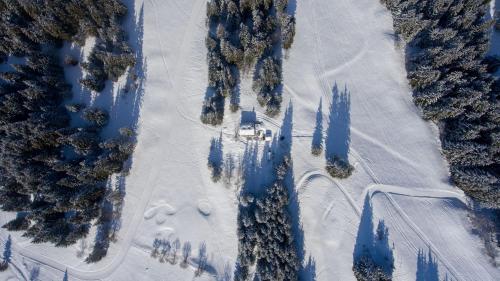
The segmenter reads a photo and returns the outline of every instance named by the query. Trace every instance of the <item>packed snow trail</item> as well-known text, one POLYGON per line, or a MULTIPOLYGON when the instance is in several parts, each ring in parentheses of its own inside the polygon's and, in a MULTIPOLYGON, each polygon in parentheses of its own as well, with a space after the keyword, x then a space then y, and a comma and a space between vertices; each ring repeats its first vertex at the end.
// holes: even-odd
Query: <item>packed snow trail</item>
MULTIPOLYGON (((294 43, 283 62, 283 105, 290 101, 294 107, 292 156, 307 255, 315 262, 317 280, 354 280, 352 269, 352 256, 364 199, 369 196, 374 206, 374 214, 387 222, 391 229, 390 237, 396 248, 396 263, 394 280, 415 280, 416 248, 430 247, 439 261, 440 269, 458 280, 499 280, 500 276, 481 253, 480 240, 470 232, 465 209, 456 207, 445 209, 442 205, 451 200, 464 201, 463 195, 448 183, 448 171, 439 151, 440 145, 436 127, 423 121, 411 98, 405 71, 403 55, 394 42, 391 16, 377 0, 289 0, 295 10, 297 31, 294 43), (351 102, 349 110, 349 161, 356 167, 353 175, 347 180, 332 179, 324 172, 325 156, 315 157, 309 154, 319 100, 323 100, 323 128, 328 126, 328 111, 334 85, 342 89, 347 88, 351 102), (429 221, 417 218, 422 205, 440 215, 429 221), (447 232, 460 239, 460 246, 442 242, 447 232), (478 260, 464 267, 452 256, 461 256, 478 260), (445 234, 430 230, 427 224, 438 224, 445 234)), ((41 279, 52 280, 61 279, 66 269, 70 280, 164 280, 166 275, 172 280, 193 280, 193 269, 160 262, 149 255, 154 239, 180 239, 182 243, 191 243, 194 261, 200 244, 206 243, 213 275, 223 273, 227 267, 233 272, 237 254, 237 189, 211 182, 207 164, 210 140, 222 133, 224 153, 239 159, 249 141, 233 138, 241 114, 226 111, 224 124, 219 127, 205 126, 199 119, 207 83, 205 8, 207 0, 136 0, 135 11, 144 6, 144 55, 147 68, 145 91, 139 124, 138 143, 133 157, 132 170, 126 180, 126 195, 118 241, 111 244, 108 254, 100 263, 88 265, 75 255, 76 248, 57 249, 49 245, 34 245, 13 232, 13 278, 28 279, 31 273, 25 264, 41 264, 41 279)), ((268 118, 257 103, 250 75, 242 75, 240 86, 242 109, 256 109, 258 118, 276 133, 281 126, 282 117, 268 118)), ((14 215, 1 212, 1 221, 5 222, 14 215)), ((198 280, 214 280, 212 274, 203 274, 198 280)), ((0 230, 2 242, 7 236, 4 230, 0 230)))

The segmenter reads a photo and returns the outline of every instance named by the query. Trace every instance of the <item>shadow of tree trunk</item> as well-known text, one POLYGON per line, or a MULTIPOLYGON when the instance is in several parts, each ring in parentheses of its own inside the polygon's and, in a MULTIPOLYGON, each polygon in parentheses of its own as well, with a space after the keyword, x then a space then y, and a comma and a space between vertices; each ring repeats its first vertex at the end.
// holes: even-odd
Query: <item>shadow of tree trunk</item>
POLYGON ((3 271, 7 270, 8 266, 9 262, 10 264, 12 253, 12 242, 11 235, 8 235, 8 237, 5 243, 4 248, 2 259, 2 261, 0 264, 0 272, 3 271))
POLYGON ((312 140, 311 149, 311 153, 316 156, 318 156, 322 153, 323 147, 323 119, 322 104, 322 100, 321 98, 319 104, 318 109, 316 115, 316 124, 313 135, 312 140))
POLYGON ((425 254, 423 250, 419 249, 418 253, 417 262, 416 281, 439 281, 439 277, 438 266, 436 259, 432 256, 432 252, 429 248, 427 256, 425 254))
POLYGON ((212 175, 212 179, 214 182, 218 182, 222 176, 224 160, 223 154, 222 131, 218 138, 212 138, 211 141, 209 154, 208 159, 208 164, 207 162, 208 167, 211 171, 212 175))
POLYGON ((332 91, 332 100, 329 109, 329 121, 325 141, 325 155, 327 159, 337 156, 347 162, 348 160, 349 147, 351 138, 350 133, 350 94, 347 89, 347 87, 342 91, 339 90, 337 84, 335 84, 332 91))
POLYGON ((356 276, 361 276, 365 277, 365 274, 372 274, 383 279, 380 280, 391 280, 394 268, 394 260, 393 249, 389 243, 389 231, 383 220, 379 220, 376 231, 374 234, 373 213, 373 208, 371 204, 370 195, 366 195, 357 235, 353 255, 353 269, 356 276))

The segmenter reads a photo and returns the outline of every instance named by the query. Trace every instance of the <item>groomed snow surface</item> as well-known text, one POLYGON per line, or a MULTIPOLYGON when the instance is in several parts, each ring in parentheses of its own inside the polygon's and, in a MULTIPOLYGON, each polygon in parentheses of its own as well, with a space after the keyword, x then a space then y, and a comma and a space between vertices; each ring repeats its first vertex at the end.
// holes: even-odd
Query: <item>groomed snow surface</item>
MULTIPOLYGON (((373 233, 382 219, 388 229, 390 249, 393 253, 395 268, 393 274, 394 280, 474 280, 480 281, 500 280, 500 273, 488 260, 479 237, 471 232, 464 195, 449 184, 446 164, 440 156, 437 129, 420 118, 418 110, 413 104, 405 73, 402 51, 394 42, 391 16, 377 0, 290 0, 290 8, 297 17, 297 31, 294 44, 284 60, 284 88, 282 109, 293 106, 293 156, 295 185, 303 233, 304 261, 308 270, 303 273, 304 280, 355 280, 352 270, 354 249, 370 244, 373 233), (326 175, 324 152, 319 158, 311 155, 311 144, 320 99, 326 150, 340 154, 348 152, 349 161, 356 169, 348 180, 336 180, 326 175), (331 103, 335 112, 330 113, 331 103)), ((223 127, 204 126, 199 120, 207 78, 205 38, 205 0, 131 0, 126 1, 143 31, 144 94, 138 120, 138 144, 132 160, 132 168, 124 183, 118 179, 110 184, 123 184, 126 194, 120 230, 106 257, 96 265, 83 262, 94 242, 93 234, 73 247, 58 249, 46 244, 34 245, 16 233, 0 230, 3 247, 10 233, 12 241, 10 270, 0 273, 1 280, 231 280, 237 256, 237 231, 238 193, 236 181, 212 183, 207 165, 211 138, 222 135, 223 153, 237 164, 250 141, 234 139, 234 135, 241 113, 226 112, 223 127), (192 248, 187 267, 150 257, 155 238, 190 244, 192 248), (207 272, 194 278, 199 249, 204 247, 208 258, 207 272)), ((245 110, 254 108, 258 116, 276 135, 284 116, 268 119, 256 102, 256 96, 251 90, 251 75, 245 74, 241 86, 241 105, 245 110)), ((2 213, 0 223, 4 223, 15 214, 2 213)), ((124 118, 126 112, 118 112, 111 117, 124 118)), ((111 95, 121 86, 117 83, 113 88, 111 95)), ((99 102, 98 98, 88 102, 99 102)))

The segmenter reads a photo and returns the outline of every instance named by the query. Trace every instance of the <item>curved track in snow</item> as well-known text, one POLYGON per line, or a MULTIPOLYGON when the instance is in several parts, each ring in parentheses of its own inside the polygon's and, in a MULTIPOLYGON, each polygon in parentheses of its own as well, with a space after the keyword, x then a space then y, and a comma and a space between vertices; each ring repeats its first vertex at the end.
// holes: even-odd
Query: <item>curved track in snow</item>
MULTIPOLYGON (((138 203, 134 208, 137 210, 131 220, 130 226, 126 229, 122 229, 120 239, 124 241, 115 256, 110 257, 111 261, 105 261, 101 263, 102 267, 91 270, 84 270, 69 266, 58 260, 53 259, 42 254, 23 247, 18 245, 13 240, 12 245, 13 258, 11 264, 22 277, 27 280, 28 273, 23 270, 24 267, 19 265, 17 257, 30 260, 63 273, 67 271, 69 276, 83 280, 98 280, 106 278, 112 274, 121 264, 125 258, 129 250, 133 245, 133 240, 137 232, 137 229, 143 218, 143 214, 150 202, 154 189, 152 188, 145 188, 138 203)), ((181 50, 181 55, 177 57, 177 62, 172 69, 168 67, 164 46, 161 36, 157 36, 157 41, 160 51, 165 74, 167 78, 167 85, 170 89, 175 86, 171 75, 173 71, 178 72, 178 64, 186 57, 187 45, 192 38, 188 36, 193 34, 192 29, 200 26, 196 24, 196 21, 202 18, 204 8, 206 0, 197 0, 191 12, 186 30, 182 41, 181 50)), ((157 14, 158 4, 153 0, 146 0, 152 7, 155 25, 155 31, 158 35, 159 25, 159 18, 157 14)), ((0 240, 5 243, 4 237, 0 236, 0 240)), ((158 171, 150 171, 150 173, 158 173, 158 171)), ((0 213, 2 215, 6 214, 0 213)))
MULTIPOLYGON (((434 254, 437 258, 446 268, 452 276, 453 280, 463 280, 460 276, 455 267, 448 262, 437 246, 432 243, 432 242, 407 215, 396 201, 392 198, 391 194, 411 197, 445 199, 456 199, 465 204, 466 201, 462 193, 445 190, 432 190, 424 188, 412 188, 397 186, 385 185, 377 183, 369 186, 365 189, 363 199, 368 196, 371 201, 376 195, 380 194, 385 197, 392 206, 410 228, 434 254)), ((338 181, 333 178, 324 171, 320 170, 312 170, 305 173, 298 181, 296 187, 299 195, 305 192, 308 184, 317 178, 323 178, 329 181, 332 185, 341 191, 358 217, 361 218, 362 211, 353 197, 349 194, 344 186, 338 181)), ((412 244, 410 240, 406 242, 412 244)))
MULTIPOLYGON (((435 189, 440 183, 439 173, 430 175, 432 184, 415 184, 423 188, 412 188, 415 170, 425 175, 431 169, 445 170, 438 151, 433 143, 426 142, 433 136, 427 126, 414 111, 414 106, 406 108, 405 91, 406 75, 395 51, 387 52, 388 46, 379 35, 392 25, 374 11, 383 9, 378 1, 320 0, 303 0, 298 2, 296 41, 284 66, 287 77, 282 90, 294 100, 294 118, 293 137, 308 136, 314 123, 315 100, 323 98, 324 104, 331 103, 333 82, 349 84, 352 100, 350 129, 353 141, 349 156, 358 171, 363 171, 362 178, 343 181, 331 178, 323 169, 317 169, 321 159, 310 157, 309 146, 298 157, 304 159, 303 165, 294 165, 300 178, 296 182, 297 196, 302 196, 316 179, 327 180, 322 189, 328 190, 330 186, 340 191, 348 204, 343 204, 348 211, 353 225, 362 215, 363 198, 377 199, 382 198, 405 230, 412 234, 407 243, 416 248, 418 244, 427 245, 454 280, 463 280, 457 263, 452 261, 444 246, 438 245, 432 234, 421 230, 425 225, 418 222, 408 209, 404 210, 398 203, 399 195, 415 198, 457 199, 464 203, 464 196, 458 192, 435 189), (397 182, 399 186, 385 185, 398 164, 403 166, 401 177, 413 177, 412 180, 397 182), (417 141, 393 142, 394 132, 417 139, 417 141), (419 156, 423 154, 432 158, 428 161, 419 156), (390 168, 381 167, 388 163, 390 168), (404 130, 408 127, 417 129, 404 130)), ((77 262, 70 266, 53 254, 48 254, 24 243, 13 242, 12 272, 20 279, 29 279, 29 271, 24 265, 24 260, 31 260, 63 274, 67 269, 70 279, 99 280, 125 275, 114 274, 124 268, 137 247, 144 255, 148 254, 138 241, 142 233, 140 227, 149 208, 159 194, 172 186, 179 185, 180 180, 162 181, 159 185, 147 179, 165 178, 164 170, 178 165, 176 171, 205 168, 206 146, 210 136, 218 136, 222 128, 203 125, 199 119, 203 90, 206 85, 204 47, 202 42, 206 32, 203 22, 206 0, 183 1, 137 0, 147 3, 146 52, 149 67, 154 66, 150 81, 158 83, 147 89, 149 110, 155 111, 142 120, 141 129, 142 146, 155 147, 154 153, 148 154, 141 175, 134 185, 133 203, 126 217, 126 223, 119 233, 119 242, 113 246, 113 253, 88 270, 77 262), (185 157, 170 157, 170 152, 181 144, 171 132, 180 127, 186 129, 181 132, 187 135, 193 133, 194 141, 181 147, 179 152, 189 154, 185 157), (200 135, 207 135, 207 140, 199 141, 200 135), (160 168, 167 160, 171 165, 160 168), (165 117, 161 111, 169 111, 165 117)), ((208 224, 217 238, 210 238, 210 243, 220 249, 227 250, 225 238, 233 236, 231 209, 221 209, 214 205, 210 219, 223 213, 231 215, 218 217, 208 224), (216 228, 223 220, 231 224, 225 228, 216 228)), ((208 178, 187 186, 191 193, 185 192, 183 196, 202 193, 211 199, 223 193, 200 189, 208 178)), ((316 215, 326 217, 337 202, 328 197, 316 215)), ((270 118, 258 111, 258 116, 277 132, 281 126, 281 120, 270 118)), ((309 193, 313 205, 321 201, 317 194, 309 193)), ((223 127, 223 136, 232 137, 233 132, 223 127)), ((352 276, 351 264, 347 266, 348 275, 346 281, 352 276)), ((322 247, 323 241, 313 241, 313 246, 322 247)), ((319 270, 333 263, 319 264, 319 270)), ((166 271, 163 264, 153 265, 166 271)), ((323 280, 330 280, 332 276, 323 276, 323 280)), ((395 243, 404 242, 402 238, 395 243)))

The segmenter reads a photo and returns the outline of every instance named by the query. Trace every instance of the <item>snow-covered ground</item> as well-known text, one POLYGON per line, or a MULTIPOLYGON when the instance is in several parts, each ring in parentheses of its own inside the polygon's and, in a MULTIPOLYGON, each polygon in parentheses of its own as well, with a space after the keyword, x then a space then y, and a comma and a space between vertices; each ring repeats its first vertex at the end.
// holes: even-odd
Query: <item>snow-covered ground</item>
MULTIPOLYGON (((426 280, 422 276, 453 280, 500 280, 500 272, 490 264, 483 251, 480 239, 471 232, 463 194, 449 184, 446 164, 440 155, 437 128, 421 119, 411 99, 411 93, 407 84, 402 51, 395 45, 391 16, 377 0, 290 0, 290 8, 297 17, 297 32, 294 44, 284 61, 284 100, 282 108, 292 105, 294 175, 303 233, 304 261, 307 265, 309 280, 354 280, 352 269, 354 249, 365 243, 369 233, 382 219, 388 228, 390 245, 395 261, 394 280, 426 280), (324 154, 318 157, 312 156, 310 150, 320 99, 326 150, 347 154, 356 169, 348 180, 331 179, 324 171, 324 154), (432 257, 436 263, 426 267, 419 253, 432 257), (331 104, 335 110, 332 116, 329 108, 331 104)), ((86 264, 83 260, 93 244, 93 236, 70 248, 58 249, 48 245, 34 245, 12 232, 12 261, 8 271, 0 274, 0 280, 64 280, 67 270, 67 280, 193 280, 199 250, 206 247, 209 271, 194 280, 226 280, 233 273, 237 254, 237 191, 234 184, 212 183, 207 165, 211 138, 222 135, 223 153, 238 162, 248 142, 234 139, 234 132, 241 114, 226 112, 223 126, 214 128, 202 124, 199 119, 207 78, 205 39, 205 16, 206 0, 126 0, 143 30, 143 45, 144 95, 139 113, 134 106, 125 106, 138 120, 138 144, 132 160, 132 170, 122 183, 126 193, 121 226, 117 242, 111 244, 107 257, 97 264, 86 264), (154 239, 165 239, 191 245, 191 258, 187 267, 160 261, 150 256, 154 239)), ((266 118, 251 89, 251 76, 245 75, 241 85, 241 106, 250 111, 253 107, 266 126, 276 133, 283 120, 283 115, 274 119, 266 118)), ((123 110, 110 115, 119 120, 127 115, 123 110)), ((2 214, 0 223, 4 223, 13 214, 2 214)), ((3 246, 9 233, 0 231, 3 246)))

